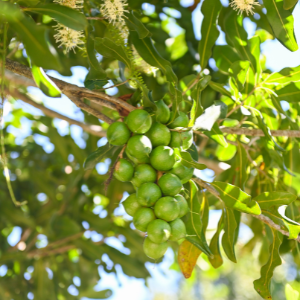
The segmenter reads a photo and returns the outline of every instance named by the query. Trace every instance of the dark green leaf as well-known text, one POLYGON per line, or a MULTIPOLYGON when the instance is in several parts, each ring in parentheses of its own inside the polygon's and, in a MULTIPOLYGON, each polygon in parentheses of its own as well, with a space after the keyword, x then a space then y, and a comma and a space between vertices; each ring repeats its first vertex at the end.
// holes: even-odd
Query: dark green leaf
POLYGON ((250 67, 250 62, 248 61, 236 61, 230 66, 229 71, 230 75, 234 78, 237 84, 237 86, 240 92, 244 87, 244 85, 246 81, 248 71, 250 67))
POLYGON ((61 69, 61 65, 58 59, 57 53, 53 47, 50 49, 47 38, 47 29, 45 26, 37 25, 35 23, 32 19, 24 15, 17 5, 12 4, 7 2, 0 2, 0 14, 4 16, 9 23, 10 27, 16 31, 24 44, 27 53, 30 57, 33 64, 37 66, 41 67, 45 69, 54 69, 59 70, 61 69))
POLYGON ((222 237, 222 245, 225 252, 228 258, 232 261, 236 263, 237 262, 234 248, 235 236, 235 232, 237 229, 237 223, 232 209, 225 207, 224 208, 224 233, 222 237))
POLYGON ((201 170, 206 169, 207 167, 206 165, 199 163, 193 159, 190 153, 186 151, 181 151, 178 149, 176 149, 174 150, 177 157, 180 158, 181 161, 183 165, 189 168, 195 168, 201 170))
POLYGON ((93 287, 89 289, 84 291, 80 291, 78 297, 84 297, 94 299, 106 299, 110 297, 111 297, 112 293, 113 292, 109 289, 107 289, 99 291, 95 291, 93 287))
POLYGON ((251 196, 247 194, 237 187, 233 185, 223 182, 212 182, 211 185, 219 192, 221 200, 224 202, 227 207, 235 209, 239 211, 247 213, 256 215, 260 215, 261 214, 261 210, 258 204, 253 200, 251 200, 251 196))
POLYGON ((84 30, 85 28, 88 24, 86 19, 84 15, 81 13, 69 7, 65 6, 64 5, 39 3, 34 7, 26 8, 26 12, 27 11, 35 12, 43 14, 48 15, 53 18, 58 22, 66 26, 67 27, 77 31, 84 30))
POLYGON ((151 36, 151 34, 149 31, 139 19, 139 17, 136 12, 132 11, 130 12, 132 13, 126 13, 125 16, 126 16, 125 21, 129 29, 129 30, 133 30, 137 32, 139 36, 140 39, 146 38, 147 36, 151 36))
POLYGON ((175 82, 175 84, 178 80, 177 77, 174 72, 173 72, 171 63, 163 58, 161 56, 156 49, 150 37, 145 37, 147 38, 140 39, 138 35, 135 31, 131 31, 130 37, 131 37, 132 42, 140 56, 149 64, 152 66, 159 68, 166 76, 168 81, 171 82, 175 82))
POLYGON ((273 192, 265 192, 255 197, 253 200, 257 202, 262 209, 267 209, 273 206, 279 207, 280 206, 284 205, 288 205, 294 201, 296 200, 297 196, 287 192, 279 191, 275 191, 273 192))
POLYGON ((189 202, 190 212, 187 214, 186 221, 187 234, 186 239, 200 249, 204 253, 208 256, 211 256, 212 254, 206 241, 203 229, 203 224, 200 213, 201 211, 201 207, 200 203, 199 198, 203 196, 201 192, 200 194, 196 185, 191 179, 190 182, 190 197, 189 202))
POLYGON ((57 86, 55 84, 47 75, 42 68, 41 68, 34 65, 32 67, 32 73, 34 80, 38 87, 42 90, 44 94, 50 97, 57 98, 61 97, 61 92, 57 86))
POLYGON ((249 46, 250 52, 252 55, 254 59, 255 67, 253 71, 255 70, 256 72, 255 77, 255 81, 252 88, 260 82, 261 72, 262 74, 262 69, 260 61, 260 53, 261 55, 260 48, 261 40, 259 36, 255 36, 250 39, 249 40, 249 46))
POLYGON ((218 223, 218 225, 215 233, 211 240, 210 244, 209 246, 212 252, 213 256, 214 257, 209 257, 209 260, 211 264, 214 268, 218 268, 219 267, 223 264, 223 260, 221 255, 220 246, 220 234, 223 227, 223 213, 218 223))
POLYGON ((245 190, 245 185, 247 178, 247 162, 248 160, 246 152, 244 148, 240 142, 238 142, 237 149, 238 153, 237 160, 238 178, 238 186, 243 190, 245 190))
POLYGON ((291 9, 297 4, 298 0, 283 0, 283 7, 286 11, 287 10, 291 9))
POLYGON ((269 251, 270 255, 268 260, 266 264, 262 267, 261 272, 261 277, 258 279, 254 281, 254 286, 255 290, 259 293, 262 298, 267 299, 272 299, 270 288, 271 279, 273 275, 274 270, 277 266, 281 265, 281 259, 279 253, 279 249, 282 242, 282 234, 276 231, 275 229, 271 228, 272 240, 272 242, 269 248, 269 251))
POLYGON ((95 54, 94 41, 93 34, 89 31, 86 41, 87 58, 89 63, 90 68, 88 73, 85 79, 85 87, 91 90, 104 88, 102 87, 107 84, 107 76, 105 72, 101 67, 97 59, 95 54))
POLYGON ((281 0, 262 0, 267 10, 267 18, 272 28, 276 38, 288 49, 291 51, 296 51, 298 48, 294 33, 294 19, 291 10, 286 10, 283 8, 284 2, 281 0))
POLYGON ((108 142, 107 144, 99 148, 94 152, 89 155, 84 163, 84 169, 86 170, 93 169, 98 162, 107 158, 109 158, 113 161, 111 162, 113 165, 115 159, 116 159, 122 148, 121 146, 111 146, 108 142))
POLYGON ((216 65, 220 71, 221 72, 227 75, 229 75, 229 71, 228 71, 231 65, 236 61, 240 59, 234 48, 231 47, 227 45, 216 45, 214 48, 213 53, 213 57, 216 61, 216 65))
POLYGON ((227 95, 225 96, 231 97, 231 93, 226 89, 225 89, 223 85, 212 81, 210 81, 209 84, 210 87, 214 90, 222 94, 223 95, 227 95))
POLYGON ((204 17, 203 22, 201 28, 201 39, 199 43, 199 48, 200 64, 202 71, 207 65, 208 61, 211 56, 211 52, 214 45, 219 35, 219 31, 217 28, 217 19, 220 11, 222 7, 220 0, 205 0, 202 5, 201 11, 204 17))
POLYGON ((275 90, 276 93, 278 97, 278 100, 284 100, 288 102, 300 102, 300 82, 296 82, 287 85, 284 87, 278 90, 275 90))
POLYGON ((116 59, 124 63, 131 71, 132 67, 132 64, 130 59, 124 48, 120 45, 115 44, 111 39, 105 37, 103 38, 96 37, 94 41, 95 43, 95 47, 96 51, 105 57, 110 58, 116 59))
POLYGON ((247 33, 243 27, 243 16, 241 15, 237 15, 235 11, 232 10, 227 16, 224 23, 225 27, 224 27, 226 35, 226 39, 229 45, 235 49, 242 60, 249 61, 253 70, 257 70, 255 68, 256 65, 255 60, 249 49, 247 41, 247 33))

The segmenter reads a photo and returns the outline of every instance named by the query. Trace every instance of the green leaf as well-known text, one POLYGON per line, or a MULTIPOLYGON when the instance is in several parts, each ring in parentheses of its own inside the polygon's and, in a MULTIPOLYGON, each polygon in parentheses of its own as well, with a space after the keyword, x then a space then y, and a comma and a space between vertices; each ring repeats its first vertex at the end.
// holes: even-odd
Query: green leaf
POLYGON ((61 70, 61 65, 58 58, 56 51, 52 46, 50 51, 50 48, 48 44, 47 27, 39 25, 36 25, 34 21, 30 18, 24 15, 17 5, 12 4, 7 2, 0 2, 0 15, 4 16, 8 22, 11 28, 15 30, 24 44, 27 53, 31 60, 34 65, 41 67, 45 69, 52 69, 61 70))
POLYGON ((229 71, 228 70, 232 64, 236 61, 240 59, 236 51, 231 47, 227 45, 216 45, 214 48, 213 53, 213 57, 216 61, 216 65, 220 71, 221 72, 227 75, 229 75, 229 71))
POLYGON ((191 147, 187 150, 188 154, 189 152, 191 156, 194 161, 198 161, 199 157, 197 148, 194 143, 193 143, 191 147))
POLYGON ((111 39, 105 37, 103 38, 96 37, 94 41, 95 43, 95 47, 96 51, 105 57, 110 58, 116 59, 122 62, 123 62, 131 71, 132 67, 131 61, 123 47, 114 43, 111 39))
POLYGON ((26 8, 25 11, 36 12, 42 14, 48 15, 53 18, 58 22, 66 26, 67 27, 77 31, 84 30, 88 23, 84 15, 84 14, 81 13, 69 7, 63 5, 55 4, 49 4, 39 3, 34 7, 26 8))
POLYGON ((201 116, 196 119, 195 124, 193 127, 193 130, 206 130, 211 131, 212 128, 215 123, 223 114, 224 117, 224 110, 227 110, 227 106, 224 102, 219 101, 214 104, 206 109, 205 110, 201 116))
POLYGON ((201 205, 199 200, 199 196, 203 198, 203 194, 198 192, 197 185, 191 180, 189 181, 190 187, 190 196, 189 203, 190 211, 187 215, 185 225, 186 223, 187 233, 186 239, 200 249, 205 254, 210 257, 212 254, 207 243, 204 233, 203 228, 203 224, 200 213, 201 211, 201 205))
POLYGON ((255 197, 253 200, 257 202, 262 209, 267 209, 273 206, 279 207, 280 206, 284 205, 288 205, 294 201, 296 200, 297 196, 287 192, 279 191, 275 191, 273 192, 265 192, 255 197))
POLYGON ((291 9, 297 4, 298 0, 283 0, 283 7, 285 10, 289 10, 291 9))
POLYGON ((269 252, 270 254, 269 258, 267 262, 261 269, 261 277, 253 282, 255 290, 258 292, 263 299, 272 299, 270 288, 271 279, 273 275, 274 270, 277 266, 281 265, 281 259, 279 253, 279 249, 282 242, 282 234, 276 231, 275 229, 271 228, 272 240, 272 242, 269 248, 269 252))
POLYGON ((237 84, 237 86, 240 92, 244 87, 244 85, 246 81, 248 71, 250 67, 250 62, 248 61, 236 61, 230 66, 229 71, 230 75, 234 78, 237 84))
POLYGON ((220 145, 226 148, 228 145, 228 144, 225 138, 223 133, 221 131, 217 123, 216 124, 215 123, 210 131, 204 131, 203 133, 210 138, 216 142, 220 145))
POLYGON ((299 291, 298 291, 291 286, 290 284, 286 284, 285 287, 285 292, 286 300, 299 300, 299 295, 300 297, 299 291))
POLYGON ((281 84, 295 82, 300 81, 300 66, 293 68, 285 68, 280 71, 277 73, 273 73, 266 78, 264 82, 264 83, 269 84, 281 84))
POLYGON ((257 201, 261 208, 263 213, 268 216, 277 224, 283 227, 287 228, 290 234, 289 238, 293 239, 297 238, 300 231, 300 224, 292 220, 285 216, 284 212, 281 209, 280 213, 278 209, 280 206, 284 206, 281 208, 285 209, 287 205, 288 205, 295 201, 297 197, 296 195, 286 192, 280 192, 274 191, 276 192, 266 192, 257 196, 254 200, 257 201))
POLYGON ((170 123, 174 121, 175 119, 179 114, 179 105, 182 101, 183 100, 182 96, 182 92, 178 89, 172 86, 172 84, 169 84, 171 95, 172 106, 172 110, 173 114, 171 119, 170 119, 168 123, 170 123))
POLYGON ((151 36, 151 34, 149 31, 139 19, 139 17, 136 12, 132 11, 130 13, 126 13, 125 16, 126 16, 125 21, 130 31, 131 30, 136 31, 138 34, 140 39, 146 38, 147 36, 151 36))
POLYGON ((214 90, 222 94, 223 95, 225 95, 231 98, 231 93, 226 89, 225 89, 223 85, 212 81, 210 81, 209 84, 210 87, 214 90))
POLYGON ((278 90, 275 90, 276 93, 278 97, 278 100, 284 100, 291 103, 296 102, 300 102, 300 82, 297 82, 286 85, 285 87, 284 87, 278 90))
POLYGON ((256 70, 255 79, 255 83, 254 81, 253 87, 259 83, 262 71, 262 69, 260 61, 260 53, 261 55, 260 49, 261 39, 259 36, 255 36, 248 40, 250 52, 252 55, 254 59, 255 63, 255 69, 253 70, 256 70))
POLYGON ((255 65, 256 67, 255 60, 249 49, 247 41, 247 33, 243 26, 243 15, 237 15, 235 11, 232 10, 227 16, 224 21, 224 28, 226 35, 226 40, 230 46, 234 48, 237 52, 239 56, 242 60, 249 61, 253 70, 256 70, 255 65))
POLYGON ((113 164, 115 159, 116 159, 122 148, 121 146, 111 146, 108 142, 107 144, 99 148, 94 152, 89 155, 84 163, 84 169, 86 170, 93 169, 97 163, 104 159, 108 158, 112 159, 111 164, 113 164))
POLYGON ((209 247, 210 248, 213 255, 213 257, 209 257, 209 260, 211 264, 214 268, 218 268, 219 267, 223 264, 223 260, 221 255, 220 246, 220 234, 223 227, 223 213, 218 223, 217 229, 214 235, 211 240, 209 247))
MULTIPOLYGON (((212 77, 208 75, 204 75, 195 86, 191 88, 191 96, 194 101, 193 104, 190 114, 190 121, 188 125, 188 127, 193 127, 196 119, 197 118, 203 113, 203 108, 201 104, 201 95, 202 91, 206 88, 209 83, 212 77)), ((193 79, 197 81, 197 78, 193 79)), ((193 83, 194 82, 190 83, 193 84, 193 83)))
POLYGON ((238 142, 237 149, 238 153, 237 160, 238 180, 238 186, 243 190, 245 190, 245 184, 247 180, 247 162, 248 160, 246 152, 244 148, 240 142, 238 142))
POLYGON ((59 89, 55 84, 47 75, 42 68, 41 68, 34 65, 32 67, 32 73, 34 80, 37 85, 42 91, 44 94, 50 97, 57 98, 61 97, 61 92, 59 89))
POLYGON ((294 33, 294 19, 291 10, 285 10, 283 7, 284 2, 281 0, 263 0, 264 5, 267 10, 267 18, 273 30, 275 36, 285 47, 291 51, 296 51, 298 48, 294 33))
POLYGON ((163 58, 158 52, 153 43, 150 37, 145 37, 147 38, 140 39, 138 35, 135 31, 131 31, 130 36, 132 42, 140 56, 149 64, 152 66, 159 68, 165 74, 168 81, 177 83, 178 79, 174 72, 173 72, 171 63, 163 58))
POLYGON ((200 213, 203 225, 203 229, 204 233, 206 232, 209 221, 209 203, 205 192, 203 192, 202 196, 203 194, 201 205, 200 213))
POLYGON ((222 7, 220 0, 205 0, 202 5, 201 10, 204 17, 201 28, 201 39, 199 43, 200 66, 202 70, 206 67, 209 59, 211 57, 212 49, 219 35, 219 31, 217 28, 217 19, 220 11, 222 7))
POLYGON ((237 224, 233 210, 229 208, 225 207, 224 208, 224 233, 222 237, 222 245, 225 252, 228 258, 232 261, 236 263, 237 262, 234 248, 235 238, 235 233, 237 229, 237 224))
POLYGON ((193 159, 190 153, 185 151, 179 151, 179 149, 174 149, 176 156, 180 158, 183 165, 189 168, 195 168, 201 170, 206 169, 207 167, 206 165, 199 163, 193 159))
POLYGON ((78 297, 80 298, 87 297, 85 298, 98 299, 106 299, 110 297, 111 297, 112 293, 113 292, 109 289, 107 289, 99 291, 95 291, 93 287, 90 288, 90 289, 82 291, 80 291, 78 297))
POLYGON ((239 211, 247 213, 256 215, 260 215, 261 214, 261 210, 257 202, 253 200, 251 200, 251 196, 247 194, 237 187, 233 185, 223 182, 212 182, 211 185, 219 192, 221 200, 224 202, 227 207, 235 209, 239 211))
POLYGON ((104 88, 102 87, 107 84, 107 76, 105 72, 101 67, 96 57, 94 44, 94 40, 93 33, 89 32, 87 36, 86 43, 87 57, 89 64, 90 67, 89 72, 86 77, 84 83, 86 88, 90 89, 91 90, 104 88))
POLYGON ((286 151, 285 149, 278 145, 271 133, 271 131, 270 129, 266 124, 262 115, 260 111, 252 107, 249 107, 249 108, 252 112, 254 116, 256 116, 258 123, 259 128, 262 130, 265 136, 274 146, 277 150, 282 151, 286 151))

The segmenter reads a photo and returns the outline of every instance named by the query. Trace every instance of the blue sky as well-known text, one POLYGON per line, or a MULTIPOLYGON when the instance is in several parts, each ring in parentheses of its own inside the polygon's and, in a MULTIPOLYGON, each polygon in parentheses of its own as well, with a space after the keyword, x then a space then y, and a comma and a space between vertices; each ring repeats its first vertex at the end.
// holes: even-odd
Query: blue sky
MULTIPOLYGON (((145 300, 152 299, 154 294, 159 292, 172 291, 176 292, 176 282, 181 276, 179 273, 169 269, 173 262, 174 256, 170 248, 162 263, 157 265, 148 263, 147 267, 152 276, 148 281, 149 289, 146 288, 144 280, 140 280, 128 277, 124 275, 120 267, 117 267, 118 273, 117 277, 112 274, 104 274, 101 268, 99 270, 102 278, 97 287, 98 290, 109 288, 114 289, 114 295, 109 299, 114 300, 118 299, 145 300)), ((284 47, 276 40, 268 40, 262 44, 262 53, 267 56, 267 67, 273 71, 278 71, 285 67, 294 67, 300 65, 300 50, 292 53, 284 47)), ((83 122, 83 114, 68 98, 64 96, 60 99, 55 99, 47 97, 36 88, 29 88, 29 92, 36 97, 42 100, 45 106, 58 112, 83 122)), ((73 76, 69 77, 64 77, 53 71, 46 72, 51 76, 82 86, 87 70, 82 67, 72 67, 73 76)), ((197 38, 201 39, 200 28, 203 17, 198 6, 193 15, 194 30, 197 38)), ((82 148, 86 145, 82 137, 82 129, 75 125, 71 125, 71 135, 82 148)), ((17 142, 22 143, 23 138, 30 133, 30 121, 25 119, 21 130, 17 130, 18 134, 17 142)), ((298 41, 300 41, 300 5, 297 5, 294 11, 295 25, 295 31, 298 41)), ((53 146, 46 137, 35 135, 36 142, 43 146, 45 151, 49 152, 53 151, 53 146)), ((15 107, 20 107, 29 112, 38 115, 43 114, 38 110, 31 106, 20 101, 16 102, 15 107)), ((21 232, 17 226, 7 240, 13 246, 19 241, 21 232)), ((66 134, 68 130, 68 125, 65 121, 55 120, 56 125, 62 135, 66 134)), ((249 37, 254 35, 255 29, 247 17, 244 22, 249 37)), ((8 121, 11 117, 10 112, 11 105, 6 101, 4 113, 5 117, 4 120, 8 121)), ((212 173, 207 170, 196 174, 207 180, 212 180, 212 173)), ((251 235, 250 229, 243 225, 241 237, 251 235)), ((182 0, 181 3, 185 6, 193 5, 193 0, 182 0)), ((121 248, 117 241, 110 239, 109 244, 117 248, 121 248)), ((224 34, 221 33, 217 43, 220 44, 225 44, 224 34)), ((217 220, 220 215, 219 211, 212 214, 212 220, 217 220)), ((76 279, 74 285, 70 287, 70 293, 76 293, 76 279)), ((177 34, 178 28, 174 25, 172 32, 173 36, 177 34)), ((0 276, 6 273, 4 265, 0 269, 0 276)), ((116 88, 107 91, 110 94, 116 94, 116 88)), ((9 131, 16 133, 16 129, 10 127, 9 131)), ((143 8, 151 10, 151 4, 143 8)), ((228 0, 222 0, 222 3, 228 4, 228 0)), ((118 213, 123 214, 122 208, 120 208, 118 213)), ((214 224, 209 224, 212 229, 214 224)))

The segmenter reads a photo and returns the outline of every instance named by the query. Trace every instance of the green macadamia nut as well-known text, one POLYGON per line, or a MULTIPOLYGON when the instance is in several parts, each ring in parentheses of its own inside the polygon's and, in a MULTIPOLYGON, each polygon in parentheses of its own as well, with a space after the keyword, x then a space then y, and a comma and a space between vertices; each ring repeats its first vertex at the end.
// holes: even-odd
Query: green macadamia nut
POLYGON ((144 242, 143 247, 145 254, 150 258, 155 259, 155 260, 160 258, 164 255, 168 248, 168 243, 166 242, 158 244, 154 243, 147 237, 144 242))
POLYGON ((152 242, 157 243, 157 244, 162 243, 168 240, 170 236, 171 232, 171 228, 169 224, 165 221, 160 219, 157 219, 149 223, 147 230, 147 233, 149 238, 152 242))
POLYGON ((169 239, 172 241, 177 241, 183 238, 185 238, 186 234, 186 227, 184 223, 181 219, 175 219, 175 220, 169 223, 169 224, 171 228, 171 235, 169 239))
POLYGON ((133 217, 133 223, 136 228, 137 229, 143 232, 147 232, 147 228, 150 222, 156 219, 154 212, 151 208, 141 208, 137 210, 133 217))
POLYGON ((154 205, 159 198, 161 198, 162 194, 160 189, 159 186, 154 183, 144 183, 138 188, 137 193, 137 199, 140 205, 150 207, 154 205))
POLYGON ((153 167, 151 165, 147 164, 140 164, 135 167, 133 176, 132 180, 132 184, 137 188, 141 186, 144 183, 151 182, 155 182, 157 177, 157 173, 153 167))
POLYGON ((176 199, 168 196, 169 197, 164 197, 159 199, 156 203, 154 207, 154 211, 157 218, 164 220, 168 222, 175 220, 178 216, 180 212, 180 208, 178 203, 176 199))
POLYGON ((131 132, 123 122, 114 122, 108 127, 107 132, 107 136, 108 142, 112 145, 116 146, 120 146, 126 144, 129 139, 131 135, 131 132))
POLYGON ((150 115, 147 111, 139 109, 138 109, 131 111, 127 117, 126 122, 129 129, 133 132, 137 134, 143 134, 147 132, 150 128, 152 124, 152 119, 150 115))
POLYGON ((158 184, 162 191, 163 195, 168 196, 174 196, 176 195, 180 192, 183 187, 183 186, 179 178, 175 175, 171 173, 167 173, 160 177, 159 181, 158 179, 158 184))
POLYGON ((154 168, 155 169, 159 171, 167 171, 171 169, 172 169, 175 163, 175 154, 172 148, 165 146, 159 146, 155 148, 154 149, 150 155, 150 162, 151 164, 154 168))
POLYGON ((140 209, 142 207, 138 202, 137 200, 136 193, 134 193, 127 197, 122 203, 123 206, 127 214, 133 217, 139 208, 140 209))
POLYGON ((131 181, 133 177, 134 169, 132 165, 128 160, 121 158, 117 163, 114 171, 114 175, 119 181, 124 182, 131 181))
POLYGON ((171 138, 171 133, 167 126, 164 125, 157 122, 156 122, 154 123, 153 123, 151 128, 150 129, 146 134, 146 135, 150 140, 152 144, 153 147, 161 146, 165 146, 169 145, 171 138))

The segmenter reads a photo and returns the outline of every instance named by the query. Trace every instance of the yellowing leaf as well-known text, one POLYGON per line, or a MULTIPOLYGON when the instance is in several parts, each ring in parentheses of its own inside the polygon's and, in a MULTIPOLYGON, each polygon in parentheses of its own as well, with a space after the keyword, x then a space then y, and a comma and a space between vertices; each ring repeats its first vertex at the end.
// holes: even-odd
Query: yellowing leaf
POLYGON ((180 246, 178 252, 178 261, 181 271, 186 279, 191 277, 191 275, 197 262, 199 256, 200 256, 201 252, 198 248, 188 241, 186 239, 180 246))

